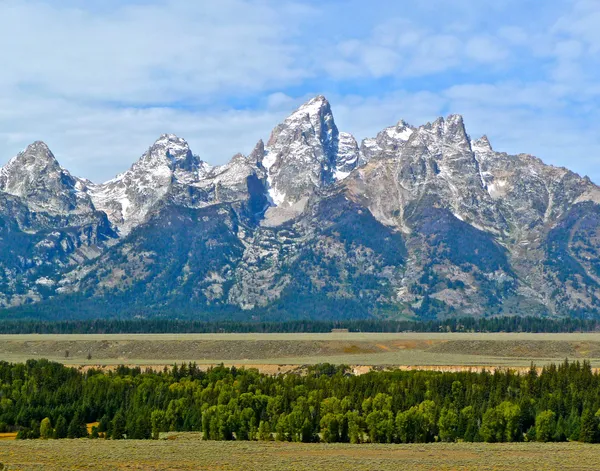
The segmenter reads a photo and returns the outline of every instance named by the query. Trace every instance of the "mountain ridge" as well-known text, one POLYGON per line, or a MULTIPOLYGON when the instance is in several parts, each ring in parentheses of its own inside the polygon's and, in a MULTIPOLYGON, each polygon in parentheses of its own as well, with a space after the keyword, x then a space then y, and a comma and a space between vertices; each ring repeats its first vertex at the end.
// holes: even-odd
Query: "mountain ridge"
POLYGON ((330 104, 322 95, 307 101, 274 129, 266 144, 261 139, 249 155, 237 154, 226 165, 212 166, 192 153, 185 139, 164 133, 128 170, 101 185, 74 177, 60 166, 46 145, 37 141, 0 169, 0 245, 11 248, 0 260, 0 306, 11 307, 37 303, 69 303, 72 298, 114 307, 114 312, 128 315, 189 309, 214 316, 363 317, 369 316, 429 318, 466 315, 482 316, 512 313, 589 316, 600 316, 600 187, 565 168, 549 166, 529 154, 510 155, 494 150, 487 136, 471 140, 461 115, 452 115, 415 127, 402 120, 360 143, 336 126, 330 104), (19 249, 14 240, 28 240, 29 247, 55 247, 36 260, 34 248, 19 249), (42 222, 31 223, 32 214, 42 222))

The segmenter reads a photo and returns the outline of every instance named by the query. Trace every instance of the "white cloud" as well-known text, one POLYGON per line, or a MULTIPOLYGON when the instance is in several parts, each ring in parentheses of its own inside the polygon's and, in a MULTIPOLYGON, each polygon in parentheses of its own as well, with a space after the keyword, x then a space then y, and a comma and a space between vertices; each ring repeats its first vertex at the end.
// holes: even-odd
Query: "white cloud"
MULTIPOLYGON (((10 47, 2 47, 0 59, 3 65, 0 83, 1 88, 22 88, 39 93, 54 94, 72 99, 136 103, 177 101, 184 99, 205 101, 207 94, 242 90, 259 91, 268 86, 293 83, 307 76, 308 71, 299 60, 292 42, 294 25, 289 19, 282 20, 288 13, 285 7, 274 9, 262 2, 250 2, 239 0, 221 0, 217 2, 193 2, 173 0, 165 4, 124 5, 104 13, 33 2, 0 2, 0 43, 10 47)), ((294 10, 298 22, 303 18, 299 11, 294 10)))
POLYGON ((495 38, 488 36, 476 36, 467 40, 465 47, 465 52, 469 58, 484 64, 486 63, 497 64, 504 60, 509 56, 508 52, 501 42, 495 38))

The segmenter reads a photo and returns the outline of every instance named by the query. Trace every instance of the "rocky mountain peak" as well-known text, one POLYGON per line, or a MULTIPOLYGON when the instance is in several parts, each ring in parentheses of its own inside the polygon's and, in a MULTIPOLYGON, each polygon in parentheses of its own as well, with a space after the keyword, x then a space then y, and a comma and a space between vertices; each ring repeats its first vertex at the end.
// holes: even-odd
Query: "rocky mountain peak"
POLYGON ((474 151, 486 152, 487 151, 493 151, 493 149, 489 140, 487 136, 483 134, 483 136, 476 140, 471 143, 472 147, 474 151))
POLYGON ((454 142, 461 145, 469 147, 470 145, 470 140, 467 133, 462 115, 455 114, 449 116, 445 121, 445 127, 444 129, 446 136, 452 136, 454 142))
POLYGON ((40 172, 50 167, 54 169, 61 168, 55 157, 47 145, 42 141, 36 141, 28 146, 21 152, 8 162, 6 166, 2 168, 1 173, 6 174, 15 169, 27 170, 30 172, 40 172))
MULTIPOLYGON (((162 134, 134 166, 136 166, 140 169, 149 168, 153 168, 157 166, 165 166, 174 171, 181 171, 195 174, 206 165, 200 158, 192 153, 186 140, 173 134, 162 134)), ((190 174, 184 178, 194 178, 190 174)))
POLYGON ((262 163, 265 153, 265 145, 262 139, 260 139, 248 157, 248 161, 258 166, 262 167, 262 163))
POLYGON ((407 141, 416 129, 402 119, 394 126, 388 127, 383 131, 387 137, 393 140, 407 141))
MULTIPOLYGON (((267 144, 261 164, 266 169, 270 196, 274 205, 291 206, 300 200, 309 196, 317 189, 334 182, 338 161, 338 153, 340 136, 332 114, 330 104, 323 96, 319 95, 302 105, 274 129, 267 144)), ((345 154, 341 159, 343 169, 348 170, 344 165, 350 157, 345 154)), ((344 137, 344 152, 348 150, 349 140, 344 137)))
POLYGON ((90 211, 92 207, 91 202, 87 196, 82 190, 84 185, 62 168, 47 145, 41 141, 36 141, 30 145, 7 163, 0 171, 0 191, 23 198, 28 206, 35 210, 53 213, 64 213, 70 211, 90 211))
POLYGON ((281 144, 282 140, 292 139, 309 141, 316 140, 324 150, 328 150, 336 144, 338 136, 338 130, 335 123, 329 102, 321 94, 305 103, 290 115, 279 125, 274 129, 267 144, 266 148, 276 147, 281 144))
POLYGON ((51 161, 56 163, 56 159, 46 143, 42 141, 35 141, 27 146, 25 150, 18 154, 17 157, 18 158, 32 157, 37 159, 51 161))
POLYGON ((408 142, 408 147, 411 148, 425 146, 432 152, 447 155, 459 153, 470 158, 471 148, 471 142, 465 127, 462 115, 449 115, 447 118, 439 117, 432 123, 428 123, 415 130, 414 135, 415 137, 408 142))
POLYGON ((321 129, 323 123, 327 123, 334 126, 330 103, 328 101, 324 96, 318 95, 302 105, 285 120, 286 123, 292 123, 301 121, 307 118, 317 132, 321 129))
MULTIPOLYGON (((320 188, 333 184, 335 181, 343 179, 359 164, 359 150, 355 138, 347 133, 340 133, 335 123, 330 104, 325 97, 319 95, 302 105, 274 129, 266 146, 260 163, 267 173, 267 181, 271 201, 274 205, 293 206, 298 202, 307 198, 320 188)), ((252 155, 261 150, 259 144, 252 155)))
POLYGON ((362 141, 360 151, 360 159, 359 164, 361 165, 369 161, 374 157, 383 158, 388 158, 396 156, 400 150, 414 133, 416 129, 402 119, 394 126, 387 127, 383 130, 374 138, 367 138, 362 141))
POLYGON ((148 149, 130 169, 111 180, 103 184, 90 187, 90 194, 96 207, 106 212, 111 222, 121 229, 121 233, 126 233, 134 227, 142 222, 152 207, 167 195, 173 184, 178 183, 192 185, 204 177, 211 168, 197 156, 192 153, 187 142, 183 139, 173 134, 163 134, 148 149))

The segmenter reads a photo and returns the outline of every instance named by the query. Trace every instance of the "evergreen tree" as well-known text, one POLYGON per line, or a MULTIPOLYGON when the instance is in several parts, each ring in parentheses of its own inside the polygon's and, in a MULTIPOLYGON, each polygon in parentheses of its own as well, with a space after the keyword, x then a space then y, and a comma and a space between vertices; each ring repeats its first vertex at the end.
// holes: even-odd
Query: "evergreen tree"
POLYGON ((160 410, 154 410, 151 414, 151 429, 152 439, 158 440, 160 432, 165 431, 165 415, 164 411, 160 410))
POLYGON ((78 438, 87 437, 87 428, 85 422, 82 417, 82 415, 78 412, 76 412, 73 417, 68 427, 67 432, 67 438, 78 438))
POLYGON ((68 427, 67 422, 64 416, 60 415, 57 420, 53 435, 54 436, 52 437, 56 439, 67 438, 68 431, 68 427))
POLYGON ((586 408, 583 412, 581 418, 581 424, 580 428, 579 441, 586 443, 597 443, 599 439, 598 417, 594 415, 590 409, 586 408))
POLYGON ((111 433, 111 438, 114 440, 124 439, 126 432, 126 420, 125 416, 120 409, 115 416, 112 422, 111 433))

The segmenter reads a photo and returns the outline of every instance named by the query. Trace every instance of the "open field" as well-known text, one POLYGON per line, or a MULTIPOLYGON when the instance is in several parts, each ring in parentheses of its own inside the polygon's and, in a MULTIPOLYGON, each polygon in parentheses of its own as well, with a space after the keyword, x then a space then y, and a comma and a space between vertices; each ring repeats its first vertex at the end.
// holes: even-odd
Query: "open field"
POLYGON ((492 444, 470 443, 448 444, 441 443, 410 445, 337 445, 264 442, 206 442, 200 440, 198 434, 188 433, 174 435, 172 440, 147 441, 65 440, 0 442, 0 463, 4 463, 8 470, 36 470, 52 471, 101 469, 105 471, 132 469, 143 470, 223 470, 231 471, 308 470, 322 469, 330 471, 415 470, 507 471, 597 470, 600 446, 575 443, 543 444, 534 443, 492 444))
POLYGON ((0 335, 0 360, 19 362, 32 358, 45 358, 71 365, 126 365, 158 366, 191 361, 205 365, 218 364, 256 366, 268 372, 277 372, 281 365, 286 365, 285 369, 291 369, 295 366, 327 362, 359 366, 448 367, 528 367, 533 361, 537 366, 565 360, 590 360, 594 367, 600 368, 600 333, 564 334, 460 333, 332 333, 328 334, 136 334, 88 335, 0 335))

